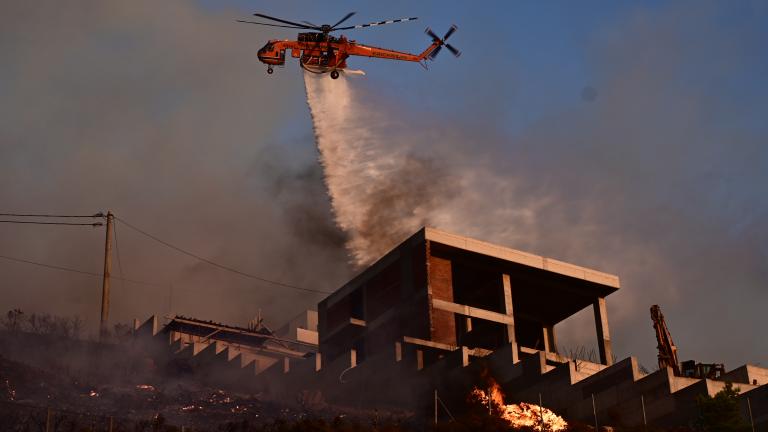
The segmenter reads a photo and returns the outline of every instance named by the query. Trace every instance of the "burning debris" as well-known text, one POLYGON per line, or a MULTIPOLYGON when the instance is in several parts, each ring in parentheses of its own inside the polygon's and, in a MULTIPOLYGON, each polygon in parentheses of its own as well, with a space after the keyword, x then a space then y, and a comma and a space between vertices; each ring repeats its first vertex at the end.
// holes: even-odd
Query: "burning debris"
MULTIPOLYGON (((245 413, 249 410, 247 406, 236 405, 229 410, 234 414, 240 414, 245 413)), ((258 414, 256 414, 255 417, 258 417, 258 414)))
POLYGON ((203 408, 200 406, 192 404, 193 405, 189 405, 181 407, 180 410, 183 412, 191 412, 202 411, 203 408))
POLYGON ((9 401, 14 401, 16 397, 16 392, 14 388, 11 385, 10 381, 7 378, 5 381, 4 379, 7 395, 7 397, 9 401))
POLYGON ((494 414, 509 422, 512 427, 517 428, 536 428, 555 432, 564 431, 568 425, 564 419, 545 407, 539 405, 526 403, 522 402, 518 404, 505 404, 503 392, 498 384, 492 378, 488 377, 489 385, 485 391, 475 386, 469 396, 470 400, 483 404, 494 414))

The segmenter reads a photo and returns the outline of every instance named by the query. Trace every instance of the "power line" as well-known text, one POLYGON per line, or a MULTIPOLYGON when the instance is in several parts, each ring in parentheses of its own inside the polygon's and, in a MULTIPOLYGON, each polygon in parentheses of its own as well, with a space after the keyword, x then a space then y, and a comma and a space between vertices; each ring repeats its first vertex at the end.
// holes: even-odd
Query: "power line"
POLYGON ((94 227, 103 226, 103 223, 99 222, 91 223, 79 223, 57 222, 49 222, 27 221, 5 220, 0 220, 0 223, 25 224, 48 225, 55 225, 78 226, 90 226, 94 227))
POLYGON ((330 292, 297 286, 264 278, 259 276, 247 273, 218 263, 200 256, 169 243, 137 227, 132 225, 119 217, 115 216, 115 218, 130 228, 161 244, 185 255, 189 256, 213 266, 242 276, 271 284, 287 288, 304 291, 325 294, 330 294, 330 292))
POLYGON ((28 217, 51 218, 103 218, 104 214, 100 212, 90 215, 66 215, 44 214, 28 214, 6 213, 0 213, 0 216, 21 217, 28 217))
POLYGON ((95 273, 66 267, 62 267, 54 265, 47 264, 16 258, 0 255, 0 258, 21 263, 30 264, 47 268, 52 269, 77 273, 92 276, 100 277, 103 275, 95 273))
MULTIPOLYGON (((23 259, 0 255, 0 258, 11 261, 33 265, 51 269, 81 274, 100 278, 104 275, 100 273, 96 273, 72 268, 59 266, 37 262, 23 259)), ((119 277, 121 278, 115 278, 126 282, 152 286, 163 286, 165 285, 119 277)))

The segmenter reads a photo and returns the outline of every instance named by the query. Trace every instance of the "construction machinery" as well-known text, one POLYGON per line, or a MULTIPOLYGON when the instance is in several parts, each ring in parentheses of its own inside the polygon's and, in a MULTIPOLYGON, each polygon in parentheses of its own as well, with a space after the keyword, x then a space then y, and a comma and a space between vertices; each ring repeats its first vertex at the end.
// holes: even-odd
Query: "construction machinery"
POLYGON ((718 363, 700 363, 693 360, 688 360, 681 363, 678 359, 677 348, 674 343, 660 308, 657 304, 650 307, 651 317, 657 340, 658 360, 659 369, 670 367, 675 375, 684 377, 699 378, 716 379, 722 376, 725 372, 725 368, 724 364, 718 363))

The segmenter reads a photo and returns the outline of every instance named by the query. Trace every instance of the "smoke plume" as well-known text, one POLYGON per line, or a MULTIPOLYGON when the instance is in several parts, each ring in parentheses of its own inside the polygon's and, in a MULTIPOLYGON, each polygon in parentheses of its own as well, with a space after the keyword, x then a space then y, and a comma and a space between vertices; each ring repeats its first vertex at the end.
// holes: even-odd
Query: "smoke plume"
MULTIPOLYGON (((304 111, 302 89, 289 74, 264 79, 254 43, 268 38, 268 31, 234 22, 240 11, 221 9, 216 12, 185 1, 111 3, 80 0, 65 4, 55 1, 0 3, 0 193, 2 212, 85 214, 111 209, 118 217, 184 249, 242 271, 286 283, 329 292, 347 280, 349 272, 342 234, 333 224, 310 133, 290 137, 284 133, 304 111)), ((145 285, 113 280, 111 323, 175 313, 243 325, 260 311, 270 326, 277 327, 304 308, 313 308, 322 295, 286 289, 225 272, 169 249, 117 222, 112 275, 153 283, 145 285)), ((12 309, 83 317, 88 331, 98 325, 101 278, 0 260, 0 314, 12 309)), ((104 248, 104 229, 0 224, 0 254, 100 274, 104 248)))

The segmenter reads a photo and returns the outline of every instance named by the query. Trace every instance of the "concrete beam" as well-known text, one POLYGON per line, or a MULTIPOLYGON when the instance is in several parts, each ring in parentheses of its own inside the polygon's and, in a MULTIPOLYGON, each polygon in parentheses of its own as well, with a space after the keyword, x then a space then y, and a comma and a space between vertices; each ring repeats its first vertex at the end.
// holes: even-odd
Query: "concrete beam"
POLYGON ((437 309, 460 314, 465 316, 510 325, 514 325, 514 320, 512 316, 482 309, 459 304, 438 299, 432 299, 432 306, 437 309))
POLYGON ((428 240, 469 251, 544 270, 549 272, 580 279, 616 289, 620 287, 619 277, 613 275, 552 259, 500 246, 461 236, 432 228, 424 227, 424 236, 428 240))
POLYGON ((296 328, 295 337, 297 341, 317 346, 319 343, 319 337, 318 332, 302 328, 298 327, 300 328, 296 328))
POLYGON ((421 339, 407 336, 403 336, 403 342, 408 344, 415 345, 426 348, 431 348, 439 350, 448 351, 454 351, 458 349, 457 346, 431 341, 421 339))
POLYGON ((609 329, 605 299, 604 297, 599 297, 595 299, 593 305, 598 345, 601 363, 610 366, 613 362, 613 357, 609 329))

